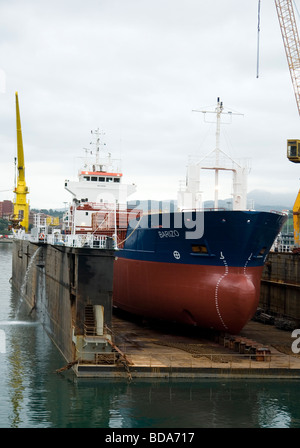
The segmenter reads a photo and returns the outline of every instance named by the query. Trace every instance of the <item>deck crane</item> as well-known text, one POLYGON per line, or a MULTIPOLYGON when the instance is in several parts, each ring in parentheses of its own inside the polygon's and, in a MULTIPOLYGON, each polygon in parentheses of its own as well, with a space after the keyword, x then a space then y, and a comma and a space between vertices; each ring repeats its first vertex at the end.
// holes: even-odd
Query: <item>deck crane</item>
POLYGON ((29 192, 28 188, 25 181, 25 167, 22 135, 19 105, 18 97, 18 93, 16 91, 15 95, 16 99, 16 120, 17 142, 17 164, 18 174, 17 183, 14 190, 15 198, 13 203, 14 207, 13 215, 11 219, 12 227, 17 228, 23 227, 27 233, 29 225, 29 203, 26 197, 29 192))
MULTIPOLYGON (((298 110, 300 116, 300 43, 292 0, 275 0, 276 9, 284 45, 286 55, 292 82, 298 110)), ((300 189, 293 207, 294 237, 295 247, 300 248, 300 189)), ((289 160, 295 163, 300 163, 300 140, 292 139, 287 141, 287 156, 289 160)))

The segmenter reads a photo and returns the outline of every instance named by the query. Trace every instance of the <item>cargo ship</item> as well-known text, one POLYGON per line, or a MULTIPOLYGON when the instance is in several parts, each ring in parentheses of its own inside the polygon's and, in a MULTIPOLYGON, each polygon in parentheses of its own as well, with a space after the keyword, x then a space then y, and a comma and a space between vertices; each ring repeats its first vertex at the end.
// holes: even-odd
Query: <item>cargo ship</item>
MULTIPOLYGON (((130 196, 136 192, 136 184, 124 184, 120 161, 113 159, 103 143, 100 130, 92 131, 94 148, 86 152, 85 162, 79 171, 77 181, 65 180, 65 188, 72 196, 72 201, 65 214, 61 228, 49 227, 38 215, 29 234, 21 223, 15 231, 13 266, 13 282, 19 287, 31 268, 33 281, 27 283, 27 301, 32 309, 44 310, 48 318, 47 331, 68 360, 78 359, 78 352, 87 356, 87 345, 92 353, 102 344, 105 351, 112 338, 107 333, 111 323, 111 306, 135 315, 206 328, 236 335, 253 316, 259 303, 261 276, 265 261, 274 241, 287 217, 282 212, 264 212, 246 209, 247 168, 226 155, 220 148, 220 134, 221 116, 226 113, 219 98, 214 113, 216 117, 216 148, 204 158, 188 164, 185 182, 179 191, 175 210, 168 203, 162 211, 151 207, 145 209, 138 201, 129 201, 130 196), (230 210, 218 208, 219 175, 222 170, 231 171, 233 176, 232 204, 230 210), (210 209, 203 209, 201 193, 201 171, 211 169, 215 174, 215 205, 210 209), (93 337, 87 344, 87 314, 91 306, 96 314, 93 337), (43 303, 37 306, 40 297, 44 297, 43 303)), ((20 194, 27 194, 27 186, 20 194)), ((22 148, 19 159, 24 159, 22 148)))
POLYGON ((86 163, 79 173, 78 182, 65 181, 65 187, 73 196, 73 202, 65 216, 66 234, 81 239, 87 246, 92 239, 94 247, 98 247, 101 238, 112 238, 115 254, 113 284, 113 306, 136 315, 186 324, 235 334, 239 332, 255 313, 259 300, 261 276, 265 261, 275 239, 287 218, 284 213, 246 210, 246 168, 232 160, 219 148, 221 115, 225 113, 223 105, 218 99, 214 112, 217 118, 216 147, 202 162, 189 163, 184 188, 178 192, 178 210, 172 211, 170 206, 166 210, 140 209, 138 201, 134 206, 128 207, 127 197, 136 191, 135 185, 123 185, 121 169, 113 169, 111 156, 101 157, 100 134, 96 132, 96 152, 93 163, 86 163), (219 189, 219 171, 230 170, 233 174, 233 191, 232 210, 218 209, 218 198, 215 196, 215 207, 203 210, 199 188, 199 177, 201 169, 211 169, 215 170, 216 193, 219 189), (208 167, 208 158, 214 161, 208 167))

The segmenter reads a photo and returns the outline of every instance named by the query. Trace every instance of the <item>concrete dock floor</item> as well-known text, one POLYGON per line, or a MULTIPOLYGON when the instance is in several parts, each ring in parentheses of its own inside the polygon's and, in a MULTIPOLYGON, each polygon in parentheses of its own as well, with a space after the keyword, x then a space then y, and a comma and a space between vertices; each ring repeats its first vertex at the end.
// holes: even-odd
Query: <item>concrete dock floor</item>
POLYGON ((300 378, 300 355, 293 353, 291 347, 294 340, 291 336, 291 332, 277 329, 273 326, 251 321, 244 328, 239 335, 219 335, 196 328, 186 327, 159 322, 147 321, 118 312, 114 313, 112 329, 115 344, 123 355, 117 365, 76 365, 76 376, 89 377, 107 377, 112 378, 121 377, 130 378, 141 377, 146 378, 150 377, 177 378, 230 377, 234 378, 247 377, 300 378), (240 347, 243 347, 242 354, 240 347))

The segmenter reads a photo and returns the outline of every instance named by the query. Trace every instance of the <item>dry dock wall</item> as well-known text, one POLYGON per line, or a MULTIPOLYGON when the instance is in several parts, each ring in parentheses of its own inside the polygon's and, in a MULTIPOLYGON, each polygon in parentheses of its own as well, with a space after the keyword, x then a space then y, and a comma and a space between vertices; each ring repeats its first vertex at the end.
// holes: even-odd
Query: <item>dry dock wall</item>
POLYGON ((294 320, 298 325, 300 322, 300 254, 295 253, 287 253, 271 252, 268 256, 264 267, 261 284, 261 290, 259 306, 268 313, 276 316, 294 320))
MULTIPOLYGON (((150 377, 169 378, 196 378, 219 377, 237 378, 248 377, 292 377, 299 378, 299 369, 293 357, 288 357, 288 364, 283 363, 281 358, 272 355, 272 360, 261 367, 261 363, 246 357, 246 363, 244 368, 239 357, 236 368, 231 361, 229 366, 222 361, 220 366, 211 364, 207 367, 202 357, 192 358, 192 364, 182 360, 183 350, 179 349, 176 353, 157 350, 162 344, 155 344, 154 350, 149 342, 154 338, 146 333, 146 343, 140 344, 136 353, 136 339, 133 340, 133 356, 138 358, 125 366, 123 362, 113 363, 95 362, 78 357, 77 339, 92 348, 98 336, 86 336, 84 327, 85 317, 85 309, 87 305, 103 306, 106 325, 110 326, 112 319, 112 290, 114 250, 80 249, 31 243, 27 241, 13 240, 13 284, 21 291, 21 295, 28 308, 37 315, 49 335, 63 355, 68 363, 81 359, 73 368, 78 377, 116 378, 146 378, 150 377)), ((263 273, 261 302, 260 306, 281 314, 300 315, 299 304, 299 266, 300 258, 291 254, 277 254, 269 256, 263 273)), ((95 350, 100 357, 101 345, 97 341, 95 350)), ((125 330, 126 339, 129 333, 136 333, 135 329, 125 330)), ((105 359, 115 354, 102 354, 105 359)), ((127 346, 126 355, 130 351, 127 346)))
POLYGON ((103 311, 105 324, 110 328, 112 317, 112 291, 114 251, 110 250, 82 248, 76 248, 43 244, 36 244, 23 240, 13 240, 12 277, 13 284, 21 293, 22 299, 30 311, 34 312, 42 323, 45 329, 65 358, 68 363, 76 360, 78 356, 77 349, 74 341, 78 335, 84 337, 85 311, 87 306, 99 305, 103 311))

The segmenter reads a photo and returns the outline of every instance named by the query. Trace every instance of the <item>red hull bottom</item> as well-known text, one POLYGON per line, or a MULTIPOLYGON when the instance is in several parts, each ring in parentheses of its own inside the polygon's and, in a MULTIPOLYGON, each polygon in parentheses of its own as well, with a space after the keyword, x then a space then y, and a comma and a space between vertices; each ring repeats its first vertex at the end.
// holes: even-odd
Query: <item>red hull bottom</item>
POLYGON ((114 269, 113 300, 114 306, 129 312, 147 317, 165 320, 228 332, 234 334, 238 334, 244 326, 253 316, 258 306, 262 271, 263 266, 250 268, 236 267, 223 267, 149 262, 118 258, 115 262, 114 269))

